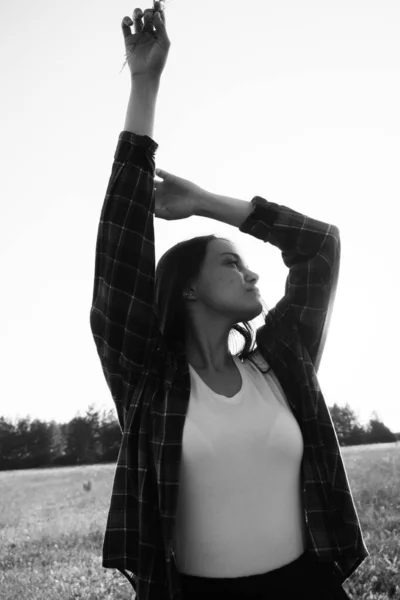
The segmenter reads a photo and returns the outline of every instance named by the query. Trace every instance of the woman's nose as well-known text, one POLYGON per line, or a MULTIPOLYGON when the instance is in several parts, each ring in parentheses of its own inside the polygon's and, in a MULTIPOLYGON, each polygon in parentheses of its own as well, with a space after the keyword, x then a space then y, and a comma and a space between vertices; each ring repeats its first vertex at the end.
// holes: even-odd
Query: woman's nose
POLYGON ((259 275, 256 273, 249 270, 249 274, 248 277, 251 282, 257 283, 259 279, 259 275))

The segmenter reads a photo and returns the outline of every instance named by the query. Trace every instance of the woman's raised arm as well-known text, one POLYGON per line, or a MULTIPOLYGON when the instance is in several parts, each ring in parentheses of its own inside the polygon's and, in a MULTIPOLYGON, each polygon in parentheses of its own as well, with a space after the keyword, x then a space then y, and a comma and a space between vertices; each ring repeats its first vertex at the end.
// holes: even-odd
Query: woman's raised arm
POLYGON ((90 315, 90 325, 107 383, 115 401, 121 428, 132 398, 132 392, 144 368, 157 334, 154 312, 155 251, 154 236, 154 191, 155 155, 158 145, 152 138, 155 108, 161 73, 165 65, 170 43, 166 34, 165 25, 159 16, 154 16, 155 32, 146 17, 144 27, 139 18, 135 20, 135 34, 131 34, 125 18, 122 25, 128 62, 131 73, 131 93, 126 120, 126 129, 120 134, 99 225, 97 238, 93 297, 90 315))

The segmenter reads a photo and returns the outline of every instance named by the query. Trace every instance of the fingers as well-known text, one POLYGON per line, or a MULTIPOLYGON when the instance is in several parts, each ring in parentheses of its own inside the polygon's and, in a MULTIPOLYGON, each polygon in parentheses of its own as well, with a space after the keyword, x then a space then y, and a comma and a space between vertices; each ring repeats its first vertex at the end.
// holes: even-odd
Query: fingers
POLYGON ((134 33, 140 33, 143 31, 144 27, 142 19, 144 15, 142 10, 139 8, 135 8, 133 15, 133 20, 127 16, 123 18, 122 24, 122 28, 125 39, 132 34, 131 29, 130 29, 133 24, 134 28, 134 33))
POLYGON ((140 8, 135 8, 133 15, 133 20, 129 17, 124 17, 121 25, 124 37, 125 39, 132 34, 130 27, 133 25, 135 33, 141 33, 142 31, 146 31, 152 34, 154 33, 153 19, 155 11, 158 11, 165 27, 166 21, 165 17, 164 4, 162 1, 154 1, 153 9, 145 9, 144 13, 140 8))
POLYGON ((135 33, 139 33, 142 32, 144 27, 142 22, 143 12, 140 8, 135 8, 133 15, 135 33))
POLYGON ((153 9, 145 9, 144 14, 143 21, 144 19, 144 26, 143 31, 146 32, 153 33, 153 16, 154 14, 153 9))
POLYGON ((126 38, 131 35, 131 31, 130 27, 133 23, 133 21, 128 17, 124 17, 121 24, 124 37, 125 38, 126 38))
POLYGON ((162 1, 154 1, 154 11, 158 11, 164 24, 165 26, 166 24, 166 19, 164 7, 164 2, 162 1))

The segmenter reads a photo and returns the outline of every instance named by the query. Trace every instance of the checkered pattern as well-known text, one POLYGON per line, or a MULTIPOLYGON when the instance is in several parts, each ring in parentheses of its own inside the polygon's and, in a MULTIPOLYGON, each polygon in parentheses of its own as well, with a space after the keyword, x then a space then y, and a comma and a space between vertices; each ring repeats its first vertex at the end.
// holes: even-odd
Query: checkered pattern
MULTIPOLYGON (((103 548, 103 567, 119 569, 131 583, 139 600, 181 600, 180 579, 172 552, 173 529, 176 509, 183 430, 190 392, 190 376, 184 345, 168 346, 159 330, 154 309, 155 250, 154 245, 154 198, 155 154, 159 145, 149 137, 123 131, 119 137, 99 225, 96 249, 93 299, 90 316, 90 325, 105 378, 114 401, 123 435, 116 468, 103 548)), ((340 235, 337 227, 316 220, 257 196, 252 200, 253 210, 239 230, 278 247, 289 270, 283 298, 268 312, 265 323, 257 332, 257 349, 253 359, 266 360, 280 381, 303 435, 304 449, 302 464, 303 499, 310 551, 321 561, 331 562, 340 582, 348 578, 368 555, 332 421, 318 382, 317 374, 329 327, 337 287, 340 259, 340 235)))

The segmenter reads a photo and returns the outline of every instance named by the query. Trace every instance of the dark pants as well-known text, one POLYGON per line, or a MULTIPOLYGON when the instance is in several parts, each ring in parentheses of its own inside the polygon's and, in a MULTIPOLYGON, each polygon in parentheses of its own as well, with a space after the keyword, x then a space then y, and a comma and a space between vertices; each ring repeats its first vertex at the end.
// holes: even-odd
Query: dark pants
POLYGON ((318 562, 307 551, 294 561, 280 568, 258 575, 234 578, 213 578, 192 576, 181 574, 183 600, 222 600, 226 599, 257 600, 349 600, 349 597, 343 589, 332 569, 332 565, 318 562))

